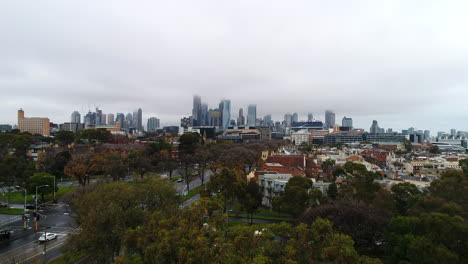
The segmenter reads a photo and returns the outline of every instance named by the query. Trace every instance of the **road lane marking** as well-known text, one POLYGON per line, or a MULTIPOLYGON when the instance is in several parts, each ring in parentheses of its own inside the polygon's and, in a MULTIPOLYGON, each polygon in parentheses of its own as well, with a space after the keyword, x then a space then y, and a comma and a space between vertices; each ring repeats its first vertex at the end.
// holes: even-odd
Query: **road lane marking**
MULTIPOLYGON (((34 255, 22 260, 18 262, 15 263, 17 264, 22 263, 34 258, 40 255, 43 255, 44 253, 44 251, 43 251, 41 252, 40 252, 34 255)), ((52 246, 48 248, 47 249, 47 250, 51 250, 59 246, 60 245, 64 244, 66 242, 61 242, 56 244, 55 244, 52 246)))

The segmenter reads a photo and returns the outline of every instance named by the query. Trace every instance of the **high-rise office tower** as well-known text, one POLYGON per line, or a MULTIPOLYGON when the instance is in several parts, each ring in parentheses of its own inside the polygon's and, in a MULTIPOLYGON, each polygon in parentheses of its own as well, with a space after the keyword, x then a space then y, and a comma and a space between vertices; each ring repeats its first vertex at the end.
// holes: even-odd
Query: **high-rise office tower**
POLYGON ((335 126, 335 113, 329 110, 328 109, 325 113, 325 126, 327 129, 332 128, 335 126))
POLYGON ((373 120, 372 125, 370 128, 370 133, 372 134, 376 134, 381 132, 381 128, 378 126, 378 122, 375 120, 373 120))
POLYGON ((193 95, 193 100, 192 119, 192 126, 200 126, 201 124, 201 110, 202 108, 201 97, 197 95, 196 95, 194 97, 193 95))
POLYGON ((229 125, 230 125, 231 115, 231 101, 229 100, 222 100, 223 107, 222 110, 222 117, 223 129, 228 129, 229 125))
POLYGON ((415 134, 415 128, 414 127, 410 127, 408 130, 408 134, 410 135, 415 134))
POLYGON ((74 111, 71 115, 71 123, 81 123, 81 116, 79 112, 78 111, 74 111))
POLYGON ((308 113, 308 117, 307 121, 310 122, 314 121, 313 120, 313 114, 312 113, 308 113))
POLYGON ((451 135, 454 136, 456 135, 456 129, 451 129, 450 132, 451 135))
POLYGON ((115 121, 114 120, 114 114, 111 114, 111 113, 107 115, 107 124, 112 125, 113 125, 115 121))
POLYGON ((84 118, 84 124, 86 129, 89 128, 94 127, 96 124, 96 113, 95 113, 88 111, 84 118))
POLYGON ((239 115, 237 121, 237 125, 240 126, 244 126, 245 124, 245 118, 243 114, 243 108, 240 108, 239 111, 239 115))
POLYGON ((209 124, 211 126, 219 127, 222 125, 221 122, 221 111, 218 109, 210 109, 208 114, 209 124))
POLYGON ((430 131, 428 130, 424 130, 424 140, 430 140, 430 131))
POLYGON ((353 126, 353 122, 352 118, 350 118, 344 117, 342 120, 342 127, 347 127, 352 128, 353 126))
POLYGON ((148 119, 147 124, 147 131, 153 131, 157 130, 160 126, 160 121, 159 119, 155 117, 152 117, 148 119))
POLYGON ((290 113, 288 113, 284 115, 284 125, 285 129, 287 127, 291 127, 292 119, 292 117, 290 113))
POLYGON ((115 123, 119 123, 120 127, 120 128, 124 128, 125 118, 125 117, 123 113, 117 113, 116 116, 115 123))
POLYGON ((107 115, 103 113, 101 115, 101 123, 102 125, 106 125, 107 123, 106 119, 107 121, 107 115))
POLYGON ((207 126, 209 123, 208 118, 209 120, 208 113, 208 105, 204 103, 201 105, 200 118, 200 125, 203 126, 207 126))
POLYGON ((134 115, 135 128, 139 131, 143 131, 142 114, 142 110, 143 109, 139 108, 136 113, 136 119, 135 121, 135 117, 134 115))
POLYGON ((272 123, 272 119, 271 115, 265 115, 263 119, 263 126, 271 127, 273 125, 272 123))
POLYGON ((132 113, 128 113, 126 116, 125 121, 127 122, 127 126, 125 127, 130 128, 134 128, 133 124, 134 124, 133 120, 133 116, 132 113))
POLYGON ((298 115, 299 114, 295 113, 291 116, 291 123, 295 123, 298 122, 298 115))
POLYGON ((95 125, 97 126, 102 125, 102 110, 101 110, 97 108, 96 107, 95 118, 95 125))
POLYGON ((252 104, 248 106, 248 110, 247 125, 250 129, 250 127, 255 127, 256 125, 256 105, 252 104))

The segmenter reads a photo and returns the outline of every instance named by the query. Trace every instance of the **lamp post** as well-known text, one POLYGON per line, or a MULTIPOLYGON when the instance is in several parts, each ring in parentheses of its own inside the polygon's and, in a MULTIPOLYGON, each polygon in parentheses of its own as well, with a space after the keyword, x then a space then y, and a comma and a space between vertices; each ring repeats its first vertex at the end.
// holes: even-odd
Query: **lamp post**
POLYGON ((56 196, 56 190, 55 192, 56 186, 56 176, 54 175, 50 175, 52 176, 44 176, 44 178, 51 177, 55 178, 54 179, 53 184, 53 198, 55 204, 56 196))
POLYGON ((41 186, 36 186, 36 190, 35 205, 36 205, 35 208, 36 217, 35 218, 35 228, 37 232, 38 230, 38 223, 37 219, 38 211, 38 207, 37 203, 38 197, 38 189, 44 187, 49 187, 49 185, 39 185, 41 186))
POLYGON ((27 189, 20 186, 16 186, 17 189, 21 189, 24 190, 24 214, 23 218, 24 224, 24 229, 27 229, 26 211, 27 194, 27 189))

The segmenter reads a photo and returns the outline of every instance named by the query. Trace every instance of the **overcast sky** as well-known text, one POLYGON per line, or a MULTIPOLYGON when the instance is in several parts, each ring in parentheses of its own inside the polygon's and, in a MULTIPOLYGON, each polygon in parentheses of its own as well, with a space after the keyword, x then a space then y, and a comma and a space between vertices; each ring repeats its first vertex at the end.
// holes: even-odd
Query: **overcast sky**
POLYGON ((191 115, 193 94, 199 94, 213 109, 222 98, 232 99, 232 111, 237 116, 238 108, 257 103, 257 115, 272 114, 277 121, 287 112, 299 114, 300 119, 305 119, 309 111, 322 120, 326 109, 335 110, 338 124, 343 116, 353 117, 355 127, 369 128, 375 118, 381 127, 429 129, 433 132, 455 128, 468 131, 468 1, 398 1, 358 0, 296 1, 220 1, 110 1, 26 1, 0 1, 0 123, 16 124, 16 111, 22 106, 26 116, 46 116, 56 123, 68 121, 74 109, 82 113, 98 105, 105 113, 132 112, 139 107, 143 108, 144 124, 149 116, 159 117, 163 125, 178 124, 181 117, 191 115))

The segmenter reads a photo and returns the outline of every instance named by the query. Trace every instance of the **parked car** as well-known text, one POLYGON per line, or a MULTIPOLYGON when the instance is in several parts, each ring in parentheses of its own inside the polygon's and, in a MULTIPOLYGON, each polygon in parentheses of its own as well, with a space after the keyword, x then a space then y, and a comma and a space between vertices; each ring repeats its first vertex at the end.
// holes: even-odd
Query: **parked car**
POLYGON ((46 233, 42 234, 39 238, 39 242, 44 242, 52 240, 57 238, 57 234, 53 233, 46 233))
POLYGON ((2 240, 6 240, 11 238, 10 237, 13 232, 14 231, 12 231, 8 228, 3 228, 1 229, 0 230, 0 241, 2 240))
POLYGON ((0 202, 0 207, 7 207, 8 206, 7 202, 1 201, 0 202))
POLYGON ((178 178, 176 182, 179 183, 183 182, 183 180, 184 179, 180 178, 179 179, 178 178))
POLYGON ((35 209, 35 204, 33 203, 27 203, 26 205, 26 209, 35 209))

